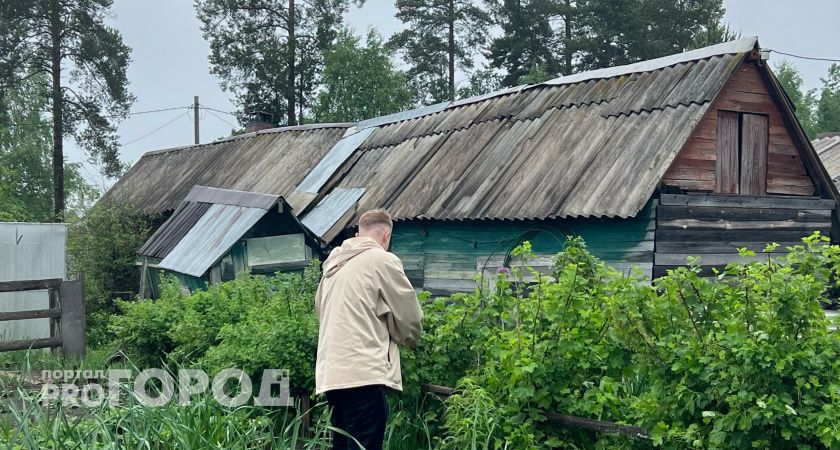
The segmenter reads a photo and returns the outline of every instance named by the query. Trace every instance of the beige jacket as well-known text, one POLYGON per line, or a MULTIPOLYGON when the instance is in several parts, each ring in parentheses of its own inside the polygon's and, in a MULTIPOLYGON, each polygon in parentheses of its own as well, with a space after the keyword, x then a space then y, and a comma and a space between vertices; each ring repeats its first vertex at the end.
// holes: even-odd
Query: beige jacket
POLYGON ((323 265, 323 275, 315 299, 319 320, 319 334, 316 367, 316 395, 332 390, 379 384, 402 391, 400 360, 398 345, 415 346, 420 337, 422 314, 415 292, 405 274, 399 258, 383 249, 373 238, 347 238, 340 247, 333 250, 323 265))

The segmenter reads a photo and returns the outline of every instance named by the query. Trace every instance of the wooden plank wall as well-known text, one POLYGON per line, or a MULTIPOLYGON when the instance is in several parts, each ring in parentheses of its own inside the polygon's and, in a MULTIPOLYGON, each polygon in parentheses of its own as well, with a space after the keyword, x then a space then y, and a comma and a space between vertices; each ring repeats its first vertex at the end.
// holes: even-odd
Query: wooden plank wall
POLYGON ((664 275, 667 270, 685 264, 687 256, 699 256, 705 273, 710 274, 713 267, 720 268, 738 259, 737 248, 746 247, 761 253, 768 243, 779 243, 778 252, 784 252, 787 246, 801 244, 801 238, 818 231, 829 237, 831 232, 831 215, 835 205, 834 201, 809 197, 754 197, 739 195, 716 195, 704 194, 688 195, 662 194, 657 212, 654 264, 654 277, 664 275))
POLYGON ((809 196, 815 193, 814 183, 808 175, 799 153, 785 125, 780 112, 753 62, 744 62, 725 86, 704 116, 662 180, 666 185, 675 186, 687 191, 715 192, 716 182, 716 147, 718 127, 718 110, 767 115, 769 122, 769 142, 767 160, 767 194, 809 196))
POLYGON ((617 269, 628 271, 633 267, 638 267, 648 275, 652 274, 656 200, 652 200, 635 218, 566 219, 535 221, 403 221, 395 223, 392 241, 392 251, 400 257, 408 276, 415 288, 422 288, 438 295, 473 291, 476 286, 475 277, 484 270, 494 274, 514 241, 529 231, 539 227, 550 228, 551 233, 542 232, 531 238, 532 249, 538 256, 530 265, 546 272, 553 256, 562 249, 566 235, 581 235, 593 253, 617 269))

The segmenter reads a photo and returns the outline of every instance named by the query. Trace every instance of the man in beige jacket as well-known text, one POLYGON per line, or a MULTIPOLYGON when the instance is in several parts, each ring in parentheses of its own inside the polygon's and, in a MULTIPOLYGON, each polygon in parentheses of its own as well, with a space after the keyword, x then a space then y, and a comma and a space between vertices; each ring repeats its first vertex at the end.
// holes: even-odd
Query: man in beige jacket
POLYGON ((325 393, 332 408, 332 424, 353 437, 349 438, 339 433, 333 433, 333 449, 357 449, 359 443, 367 450, 382 449, 387 415, 386 388, 402 391, 399 345, 414 347, 420 338, 422 314, 415 292, 405 274, 399 258, 388 251, 392 227, 391 217, 384 210, 371 210, 360 216, 356 237, 348 239, 330 253, 323 265, 323 275, 315 299, 319 320, 319 335, 316 368, 316 394, 325 393))

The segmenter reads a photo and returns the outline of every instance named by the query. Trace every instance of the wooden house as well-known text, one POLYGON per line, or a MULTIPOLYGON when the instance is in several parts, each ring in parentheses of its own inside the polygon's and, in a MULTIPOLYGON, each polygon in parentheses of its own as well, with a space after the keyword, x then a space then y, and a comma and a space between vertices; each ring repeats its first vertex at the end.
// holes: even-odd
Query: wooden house
POLYGON ((748 38, 648 61, 582 73, 465 99, 433 105, 351 124, 321 124, 265 130, 212 143, 147 153, 103 199, 131 204, 150 213, 174 209, 194 184, 281 195, 304 225, 329 248, 350 234, 359 214, 371 208, 387 208, 396 220, 391 250, 401 257, 414 286, 441 293, 474 289, 476 273, 492 272, 509 261, 510 250, 527 239, 539 256, 534 265, 547 265, 569 235, 582 235, 595 255, 624 270, 636 266, 651 277, 685 263, 688 255, 699 255, 706 271, 735 259, 738 247, 763 248, 767 242, 794 243, 816 230, 829 235, 838 192, 793 114, 793 107, 760 53, 757 38, 748 38))
POLYGON ((275 195, 207 187, 195 185, 167 220, 161 225, 138 251, 140 271, 140 295, 146 297, 158 298, 160 291, 161 274, 167 273, 175 276, 183 288, 191 290, 205 288, 207 284, 231 280, 241 273, 270 273, 302 269, 312 261, 314 255, 317 259, 322 242, 301 224, 283 199, 275 195))

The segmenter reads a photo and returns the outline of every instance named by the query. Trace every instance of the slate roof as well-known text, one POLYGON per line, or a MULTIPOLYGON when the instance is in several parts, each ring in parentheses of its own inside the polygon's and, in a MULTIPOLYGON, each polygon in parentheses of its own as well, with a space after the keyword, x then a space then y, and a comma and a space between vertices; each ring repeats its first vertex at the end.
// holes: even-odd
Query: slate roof
POLYGON ((824 133, 817 136, 812 142, 815 149, 833 182, 836 184, 840 183, 840 131, 833 133, 824 133))
POLYGON ((387 208, 397 220, 421 218, 446 220, 497 219, 505 220, 574 217, 630 217, 640 212, 685 141, 740 63, 758 46, 757 38, 752 37, 649 61, 576 74, 535 85, 520 86, 482 96, 428 106, 351 124, 314 125, 276 129, 211 144, 146 154, 106 196, 106 200, 135 201, 142 210, 153 212, 174 208, 192 185, 198 184, 282 195, 306 223, 311 210, 320 229, 332 229, 323 238, 328 241, 343 227, 323 217, 324 211, 341 206, 343 226, 353 224, 357 213, 372 208, 387 208), (347 195, 330 195, 333 191, 360 195, 355 207, 346 205, 347 195))

